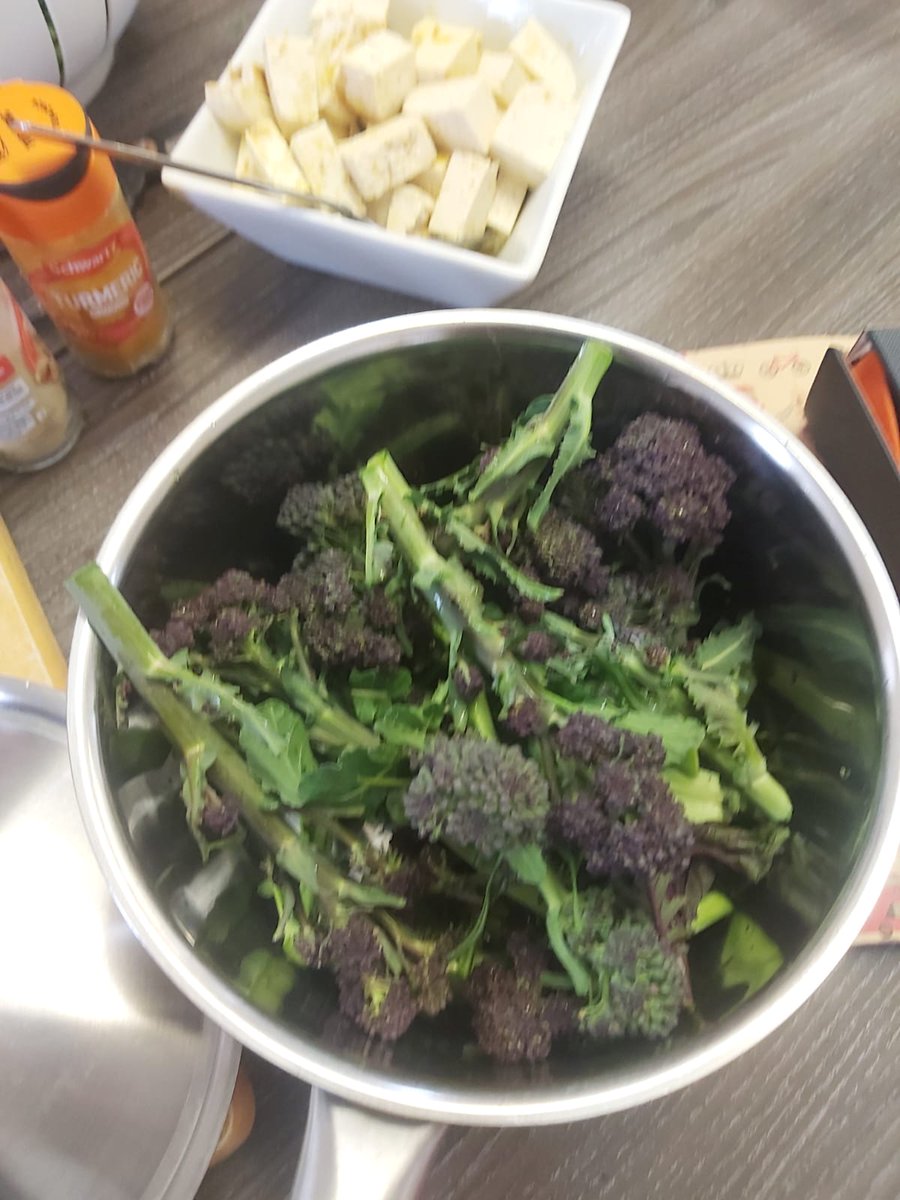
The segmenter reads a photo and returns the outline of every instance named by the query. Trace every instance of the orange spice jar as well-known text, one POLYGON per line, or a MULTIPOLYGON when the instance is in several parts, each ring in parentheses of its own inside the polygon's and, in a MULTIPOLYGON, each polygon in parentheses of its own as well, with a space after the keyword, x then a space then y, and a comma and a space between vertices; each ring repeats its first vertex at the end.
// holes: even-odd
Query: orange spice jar
POLYGON ((104 376, 126 376, 159 359, 172 336, 167 307, 108 156, 92 150, 72 147, 19 132, 8 123, 14 118, 94 137, 97 133, 77 99, 59 87, 43 83, 8 81, 0 84, 0 238, 73 352, 90 369, 104 376))

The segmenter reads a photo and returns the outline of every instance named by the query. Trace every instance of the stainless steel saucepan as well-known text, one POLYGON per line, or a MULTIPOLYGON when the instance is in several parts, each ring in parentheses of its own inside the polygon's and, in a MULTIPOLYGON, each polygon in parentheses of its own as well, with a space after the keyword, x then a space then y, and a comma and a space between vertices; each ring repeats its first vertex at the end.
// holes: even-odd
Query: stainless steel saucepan
POLYGON ((773 755, 792 784, 804 852, 787 860, 753 899, 755 915, 785 947, 785 968, 767 988, 743 1005, 731 1008, 698 968, 697 997, 706 1022, 660 1046, 593 1046, 534 1067, 502 1067, 475 1054, 451 1019, 420 1020, 390 1054, 367 1045, 338 1021, 330 983, 314 973, 296 984, 279 1016, 268 1013, 249 1000, 237 969, 244 952, 268 944, 272 926, 248 863, 236 853, 199 864, 179 809, 178 787, 160 765, 128 780, 108 721, 110 668, 83 618, 79 618, 72 649, 68 706, 69 742, 78 797, 92 845, 122 912, 165 972, 209 1016, 243 1044, 314 1086, 314 1100, 295 1195, 307 1200, 412 1196, 443 1123, 513 1125, 559 1122, 610 1113, 666 1094, 703 1077, 759 1042, 804 1002, 834 968, 874 905, 900 841, 900 618, 897 599, 879 556, 851 505, 806 449, 741 396, 657 345, 594 324, 532 313, 463 311, 402 317, 337 334, 288 354, 232 389, 178 437, 146 473, 115 520, 98 560, 152 625, 160 580, 211 578, 228 564, 263 572, 285 565, 291 551, 273 529, 274 512, 288 482, 351 468, 386 443, 412 477, 434 476, 466 460, 480 440, 500 437, 524 402, 554 387, 584 337, 601 338, 613 346, 617 358, 598 423, 613 428, 647 407, 695 418, 708 444, 728 459, 739 475, 732 493, 734 517, 722 555, 740 607, 797 613, 799 641, 826 686, 850 653, 865 744, 848 745, 782 707, 761 687, 757 705, 763 728, 777 726, 773 755), (826 606, 842 632, 841 641, 810 645, 809 606, 826 606))

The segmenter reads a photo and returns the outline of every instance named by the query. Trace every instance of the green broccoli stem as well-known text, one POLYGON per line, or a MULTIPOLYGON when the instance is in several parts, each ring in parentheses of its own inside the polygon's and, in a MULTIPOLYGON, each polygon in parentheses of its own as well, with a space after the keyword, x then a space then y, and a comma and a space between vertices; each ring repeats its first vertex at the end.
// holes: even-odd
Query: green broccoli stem
POLYGON ((412 585, 422 593, 452 637, 465 634, 477 659, 489 673, 504 705, 522 699, 533 700, 543 708, 543 702, 531 684, 518 661, 509 649, 502 630, 484 614, 480 587, 456 559, 445 559, 436 549, 412 501, 410 486, 387 452, 381 451, 371 458, 360 474, 371 504, 377 504, 396 545, 413 571, 412 585))
POLYGON ((97 565, 92 563, 77 570, 67 586, 81 607, 93 629, 131 683, 154 712, 187 764, 208 761, 207 776, 219 792, 234 800, 245 823, 269 849, 279 867, 322 898, 326 905, 347 902, 364 908, 376 905, 402 906, 403 901, 379 889, 365 887, 343 876, 333 865, 317 854, 304 836, 271 810, 271 801, 238 752, 205 717, 192 710, 173 690, 171 665, 122 596, 97 565))
MULTIPOLYGON (((373 749, 381 744, 378 735, 356 720, 332 700, 311 674, 307 675, 301 663, 300 669, 294 669, 280 662, 260 637, 252 636, 243 643, 240 664, 246 663, 260 672, 269 690, 275 694, 281 693, 309 724, 309 736, 327 746, 373 749)), ((212 680, 212 692, 216 690, 216 665, 210 663, 203 676, 198 677, 186 672, 180 678, 185 687, 196 688, 195 679, 212 680)), ((231 674, 231 662, 217 669, 231 674)), ((172 675, 173 683, 178 679, 172 675)))
POLYGON ((495 740, 497 735, 495 726, 486 693, 482 690, 476 698, 468 707, 469 727, 486 740, 495 740))
POLYGON ((557 958, 566 971, 578 996, 588 996, 590 989, 590 975, 566 941, 562 919, 563 907, 568 898, 568 894, 554 874, 537 845, 529 845, 505 851, 504 857, 512 869, 522 881, 538 889, 546 905, 545 923, 548 939, 557 958))
POLYGON ((603 344, 589 339, 583 345, 547 408, 515 431, 500 448, 476 482, 468 497, 470 504, 483 502, 495 521, 511 501, 518 500, 522 494, 521 477, 523 472, 528 472, 527 490, 536 482, 533 463, 542 468, 561 450, 557 468, 533 507, 534 517, 528 523, 535 527, 546 510, 554 489, 566 472, 593 454, 589 444, 593 397, 600 380, 612 364, 612 352, 603 344))
POLYGON ((751 733, 741 744, 739 757, 707 737, 702 744, 701 753, 713 763, 720 772, 730 778, 737 788, 771 820, 781 823, 790 821, 793 810, 792 802, 786 790, 768 771, 766 760, 751 733))
POLYGON ((734 906, 729 897, 720 891, 713 890, 707 893, 698 900, 696 914, 690 926, 690 933, 694 935, 699 933, 728 916, 734 911, 734 906))

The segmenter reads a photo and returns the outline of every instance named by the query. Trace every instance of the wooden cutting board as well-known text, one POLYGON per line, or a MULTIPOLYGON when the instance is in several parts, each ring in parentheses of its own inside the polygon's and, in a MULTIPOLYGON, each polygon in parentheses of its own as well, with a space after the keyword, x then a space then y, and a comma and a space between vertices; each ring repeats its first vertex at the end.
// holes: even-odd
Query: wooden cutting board
POLYGON ((5 523, 0 517, 0 674, 62 689, 66 683, 66 662, 36 595, 5 523))

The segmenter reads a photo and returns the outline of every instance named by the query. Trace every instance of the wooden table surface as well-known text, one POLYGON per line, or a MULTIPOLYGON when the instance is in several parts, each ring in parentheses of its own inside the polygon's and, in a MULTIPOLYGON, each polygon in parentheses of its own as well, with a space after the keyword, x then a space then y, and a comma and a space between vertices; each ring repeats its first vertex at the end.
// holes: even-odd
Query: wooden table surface
MULTIPOLYGON (((514 305, 590 317, 684 348, 797 333, 818 333, 900 323, 900 188, 897 181, 900 11, 891 0, 634 0, 632 27, 570 189, 544 268, 514 305)), ((895 1200, 900 1194, 900 966, 896 950, 853 950, 815 997, 772 1038, 718 1074, 669 1099, 598 1121, 535 1130, 452 1130, 441 1147, 423 1192, 425 1200, 645 1200, 782 1200, 895 1200)), ((290 267, 228 233, 155 186, 143 198, 137 215, 170 298, 178 328, 173 349, 159 366, 129 383, 98 382, 63 355, 67 378, 86 415, 86 432, 68 460, 38 475, 0 478, 0 506, 59 638, 67 647, 74 615, 62 585, 69 571, 95 552, 115 512, 146 467, 175 434, 228 387, 275 356, 320 335, 370 319, 428 307, 407 297, 290 267)), ((219 73, 258 6, 257 0, 142 0, 104 91, 90 109, 105 135, 125 139, 185 122, 199 101, 203 80, 219 73)), ((200 1200, 282 1200, 294 1170, 309 1089, 247 1055, 260 1106, 256 1129, 244 1149, 208 1175, 200 1200)))

